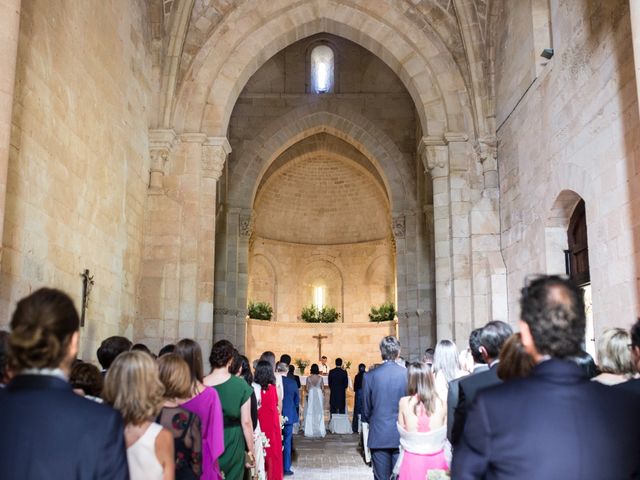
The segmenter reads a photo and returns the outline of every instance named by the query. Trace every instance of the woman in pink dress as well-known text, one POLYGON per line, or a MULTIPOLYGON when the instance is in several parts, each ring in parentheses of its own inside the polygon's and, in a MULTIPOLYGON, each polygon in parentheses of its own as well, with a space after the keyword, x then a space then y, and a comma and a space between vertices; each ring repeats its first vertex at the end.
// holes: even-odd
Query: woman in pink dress
POLYGON ((190 369, 192 386, 191 393, 192 397, 179 406, 200 416, 202 431, 202 480, 222 480, 218 460, 224 449, 224 424, 221 404, 215 388, 205 386, 202 382, 203 377, 202 356, 201 349, 197 342, 189 339, 183 339, 176 344, 175 353, 182 357, 187 363, 190 369))
POLYGON ((278 409, 278 398, 275 383, 275 376, 272 364, 264 360, 260 360, 256 367, 255 382, 261 387, 261 400, 258 412, 258 417, 261 430, 269 440, 269 445, 266 449, 265 465, 267 480, 282 480, 284 475, 283 462, 283 455, 280 416, 278 409))
POLYGON ((446 438, 446 403, 438 397, 433 376, 428 366, 423 363, 417 362, 409 365, 408 370, 408 396, 401 398, 399 405, 398 428, 400 434, 401 454, 399 461, 399 480, 424 480, 429 470, 449 470, 445 458, 444 449, 446 438))

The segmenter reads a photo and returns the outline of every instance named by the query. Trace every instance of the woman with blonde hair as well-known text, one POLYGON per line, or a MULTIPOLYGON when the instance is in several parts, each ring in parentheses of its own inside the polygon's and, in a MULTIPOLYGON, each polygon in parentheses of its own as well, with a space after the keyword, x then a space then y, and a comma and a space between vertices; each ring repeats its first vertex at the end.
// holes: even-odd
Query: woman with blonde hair
POLYGON ((154 421, 162 406, 163 400, 164 388, 159 378, 158 368, 153 358, 142 351, 133 351, 120 354, 114 361, 106 376, 103 394, 104 400, 120 412, 125 422, 125 439, 130 476, 131 480, 174 480, 175 474, 173 438, 170 432, 154 421))
POLYGON ((426 363, 416 362, 410 364, 407 369, 408 379, 408 396, 402 397, 399 402, 398 429, 400 435, 401 455, 397 462, 395 471, 399 473, 399 480, 424 480, 430 470, 444 470, 448 468, 444 451, 446 436, 446 427, 447 411, 445 402, 436 393, 434 377, 426 363))
POLYGON ((446 404, 448 393, 448 388, 449 382, 466 374, 460 367, 457 347, 454 342, 447 340, 440 340, 436 346, 434 355, 433 368, 435 383, 435 387, 438 395, 446 404))
POLYGON ((175 458, 176 480, 195 480, 200 478, 202 467, 202 449, 201 420, 197 415, 179 406, 190 396, 191 384, 189 366, 180 356, 174 353, 168 353, 158 358, 157 362, 159 367, 160 379, 165 388, 163 408, 155 421, 160 424, 173 434, 175 458))
POLYGON ((630 348, 631 340, 629 333, 625 330, 621 328, 612 328, 604 331, 598 342, 597 354, 598 360, 598 365, 601 373, 593 378, 592 381, 596 381, 606 385, 614 385, 625 382, 632 378, 635 373, 635 368, 630 348))

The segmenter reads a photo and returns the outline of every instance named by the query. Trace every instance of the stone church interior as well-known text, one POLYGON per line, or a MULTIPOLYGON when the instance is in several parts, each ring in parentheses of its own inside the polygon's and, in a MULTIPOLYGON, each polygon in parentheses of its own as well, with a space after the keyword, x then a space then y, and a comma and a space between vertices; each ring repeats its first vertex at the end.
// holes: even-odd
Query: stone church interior
POLYGON ((398 337, 404 361, 423 361, 425 352, 446 338, 464 350, 472 331, 498 319, 519 331, 522 289, 534 275, 561 275, 580 286, 585 312, 583 349, 598 361, 597 341, 611 327, 628 329, 638 318, 640 263, 640 123, 639 119, 640 3, 627 0, 90 0, 1 0, 0 13, 0 329, 8 330, 18 301, 44 286, 62 290, 71 297, 81 317, 77 357, 92 363, 104 338, 122 336, 155 352, 186 337, 199 343, 206 363, 214 342, 228 340, 252 362, 267 350, 315 363, 342 357, 355 375, 357 364, 380 364, 379 341, 386 336, 398 337))

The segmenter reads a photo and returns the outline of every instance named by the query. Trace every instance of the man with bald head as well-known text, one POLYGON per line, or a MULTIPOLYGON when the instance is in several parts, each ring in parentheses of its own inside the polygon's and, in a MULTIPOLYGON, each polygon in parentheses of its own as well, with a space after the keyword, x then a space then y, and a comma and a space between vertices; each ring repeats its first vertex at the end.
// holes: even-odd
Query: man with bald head
POLYGON ((470 479, 575 479, 588 480, 622 478, 636 478, 640 471, 640 413, 635 395, 588 380, 571 358, 581 351, 585 330, 585 311, 582 293, 571 281, 555 276, 544 276, 536 279, 522 290, 520 331, 523 345, 537 364, 528 378, 511 380, 479 392, 469 411, 461 442, 455 447, 452 468, 452 478, 463 480, 470 479))

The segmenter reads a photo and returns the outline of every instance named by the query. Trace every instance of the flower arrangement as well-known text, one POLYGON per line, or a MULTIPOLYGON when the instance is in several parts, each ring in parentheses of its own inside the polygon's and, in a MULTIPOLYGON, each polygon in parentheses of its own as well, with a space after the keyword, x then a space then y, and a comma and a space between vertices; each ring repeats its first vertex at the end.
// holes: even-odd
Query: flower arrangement
POLYGON ((375 322, 390 321, 394 320, 396 313, 394 304, 391 302, 387 302, 377 307, 372 306, 369 315, 368 314, 370 322, 375 322))
POLYGON ((311 305, 303 308, 301 315, 301 319, 306 322, 311 323, 335 323, 340 317, 340 315, 334 307, 328 307, 326 306, 319 310, 315 305, 311 305))
POLYGON ((310 361, 298 358, 294 360, 294 363, 298 368, 301 375, 304 375, 305 370, 308 365, 309 365, 310 361))
POLYGON ((273 312, 273 308, 271 306, 268 302, 256 302, 250 301, 248 305, 248 314, 251 319, 267 320, 271 320, 273 312))

